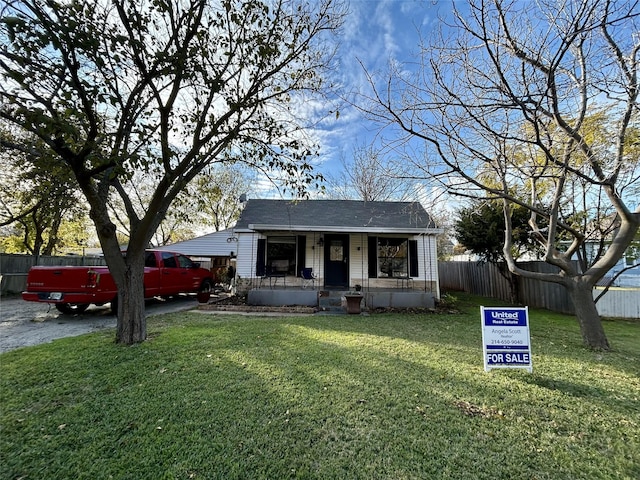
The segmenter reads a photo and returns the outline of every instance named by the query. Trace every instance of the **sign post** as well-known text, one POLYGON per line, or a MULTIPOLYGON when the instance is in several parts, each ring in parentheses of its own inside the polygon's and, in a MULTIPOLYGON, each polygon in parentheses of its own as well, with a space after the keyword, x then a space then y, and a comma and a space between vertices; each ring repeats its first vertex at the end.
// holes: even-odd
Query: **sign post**
POLYGON ((485 307, 481 307, 484 366, 485 371, 489 371, 494 368, 523 368, 531 372, 533 372, 530 345, 530 339, 527 307, 485 307))

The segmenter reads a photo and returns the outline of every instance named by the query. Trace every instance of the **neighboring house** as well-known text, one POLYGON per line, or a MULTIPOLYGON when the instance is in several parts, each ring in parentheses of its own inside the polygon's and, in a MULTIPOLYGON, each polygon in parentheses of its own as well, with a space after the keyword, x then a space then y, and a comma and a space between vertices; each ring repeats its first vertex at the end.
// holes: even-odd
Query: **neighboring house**
MULTIPOLYGON (((609 285, 619 287, 640 287, 640 242, 636 241, 628 248, 625 254, 616 264, 598 283, 599 286, 605 286, 609 285)), ((596 249, 593 246, 590 251, 596 249)))
MULTIPOLYGON (((640 232, 637 232, 635 239, 626 250, 624 255, 618 261, 604 276, 597 284, 601 286, 609 285, 613 281, 612 286, 627 287, 640 287, 640 232)), ((619 222, 616 214, 613 214, 597 222, 593 222, 589 225, 590 229, 587 232, 587 238, 584 244, 584 253, 589 264, 593 264, 599 256, 604 253, 613 239, 614 231, 619 228, 619 222)))
POLYGON ((253 199, 248 201, 233 231, 237 242, 237 274, 239 290, 250 290, 264 286, 265 278, 274 279, 276 285, 297 288, 303 285, 302 268, 311 268, 316 277, 315 286, 321 289, 354 290, 359 286, 365 291, 376 290, 410 290, 427 292, 439 299, 436 235, 442 232, 418 202, 370 202, 346 200, 302 200, 298 201, 253 199))

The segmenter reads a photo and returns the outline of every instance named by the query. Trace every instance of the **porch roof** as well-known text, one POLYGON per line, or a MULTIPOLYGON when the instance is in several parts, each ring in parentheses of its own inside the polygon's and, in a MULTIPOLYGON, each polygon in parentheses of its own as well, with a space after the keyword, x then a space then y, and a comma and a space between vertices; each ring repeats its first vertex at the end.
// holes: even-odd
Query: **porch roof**
POLYGON ((302 200, 298 201, 253 199, 248 201, 236 225, 235 230, 312 231, 376 233, 440 233, 431 217, 418 202, 369 202, 349 200, 302 200))

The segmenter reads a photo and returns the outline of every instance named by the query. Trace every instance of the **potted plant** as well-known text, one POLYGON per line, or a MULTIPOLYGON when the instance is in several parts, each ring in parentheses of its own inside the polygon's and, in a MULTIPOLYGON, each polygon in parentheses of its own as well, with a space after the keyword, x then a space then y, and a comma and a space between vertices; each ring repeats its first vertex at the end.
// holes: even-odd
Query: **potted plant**
POLYGON ((348 314, 361 314, 361 303, 364 296, 358 291, 355 292, 349 292, 345 294, 346 304, 346 310, 348 314))
POLYGON ((207 290, 205 291, 201 291, 197 293, 197 299, 199 303, 204 304, 208 303, 210 299, 211 293, 211 292, 207 290))

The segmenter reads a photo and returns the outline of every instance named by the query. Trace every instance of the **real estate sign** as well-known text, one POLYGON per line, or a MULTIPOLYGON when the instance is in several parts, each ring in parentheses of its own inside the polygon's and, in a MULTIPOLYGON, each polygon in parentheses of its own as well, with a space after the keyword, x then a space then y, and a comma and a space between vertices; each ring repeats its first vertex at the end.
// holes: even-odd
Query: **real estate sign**
POLYGON ((485 372, 495 368, 523 368, 532 373, 532 365, 527 307, 481 307, 482 329, 484 364, 485 372))

